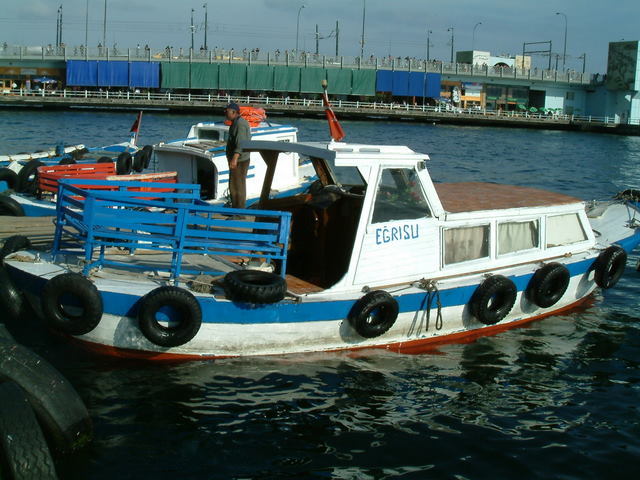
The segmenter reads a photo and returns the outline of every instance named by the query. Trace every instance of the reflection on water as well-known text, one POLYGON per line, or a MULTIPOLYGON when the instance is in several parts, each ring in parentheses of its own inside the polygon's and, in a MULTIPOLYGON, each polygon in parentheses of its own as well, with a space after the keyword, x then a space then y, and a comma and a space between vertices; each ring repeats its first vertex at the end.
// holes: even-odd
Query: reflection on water
MULTIPOLYGON (((47 333, 30 317, 11 327, 17 337, 44 356, 69 377, 87 403, 95 425, 95 442, 60 465, 61 479, 152 478, 333 478, 356 479, 403 478, 603 478, 631 476, 640 453, 638 422, 640 342, 636 256, 631 256, 625 277, 613 290, 595 294, 592 302, 584 308, 467 344, 449 345, 433 353, 413 356, 379 352, 240 359, 158 365, 96 357, 70 346, 65 339, 47 333)), ((402 144, 431 154, 430 171, 438 181, 497 181, 548 188, 584 198, 605 198, 626 186, 638 186, 637 169, 640 139, 578 133, 456 127, 378 122, 344 122, 349 141, 402 144)), ((1 152, 32 150, 55 143, 64 128, 66 142, 94 145, 118 141, 127 134, 134 115, 126 113, 76 112, 46 113, 1 111, 1 152)), ((181 137, 201 117, 147 114, 143 118, 141 144, 181 137)), ((326 139, 325 121, 290 120, 300 127, 302 140, 326 139)))

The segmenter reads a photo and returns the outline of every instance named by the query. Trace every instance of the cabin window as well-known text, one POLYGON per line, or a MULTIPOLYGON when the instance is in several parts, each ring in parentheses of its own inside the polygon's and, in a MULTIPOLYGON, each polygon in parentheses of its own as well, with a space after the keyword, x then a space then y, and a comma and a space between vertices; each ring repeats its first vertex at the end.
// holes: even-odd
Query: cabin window
POLYGON ((506 222, 498 224, 498 254, 501 255, 535 248, 539 247, 539 224, 538 220, 532 220, 521 222, 506 222))
POLYGON ((375 200, 372 223, 378 223, 396 220, 415 219, 431 216, 426 199, 421 189, 417 171, 407 168, 388 168, 383 169, 375 200))
POLYGON ((581 242, 587 240, 587 236, 581 224, 578 214, 567 214, 551 216, 547 217, 546 226, 546 244, 547 248, 571 244, 581 242))
POLYGON ((444 264, 448 265, 476 259, 484 258, 489 256, 489 245, 490 225, 475 226, 451 228, 444 229, 444 264))

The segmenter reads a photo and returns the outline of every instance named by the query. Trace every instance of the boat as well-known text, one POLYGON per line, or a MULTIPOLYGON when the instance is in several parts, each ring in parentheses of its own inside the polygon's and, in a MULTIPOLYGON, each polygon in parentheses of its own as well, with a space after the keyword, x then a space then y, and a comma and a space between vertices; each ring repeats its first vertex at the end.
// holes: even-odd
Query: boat
POLYGON ((589 299, 596 288, 611 289, 624 272, 628 254, 640 243, 637 205, 624 201, 585 202, 571 196, 533 188, 487 183, 433 183, 428 171, 429 156, 401 146, 360 145, 341 142, 314 143, 251 141, 242 147, 260 155, 266 170, 259 200, 249 209, 232 209, 201 202, 200 184, 174 184, 169 192, 145 192, 143 187, 162 188, 162 184, 61 179, 53 249, 44 253, 30 249, 23 236, 8 240, 1 253, 5 278, 0 299, 27 299, 49 327, 93 351, 110 355, 151 360, 198 359, 380 349, 413 354, 448 343, 467 341, 573 309, 589 299), (309 161, 318 178, 306 192, 273 197, 270 185, 280 157, 293 154, 309 161))
MULTIPOLYGON (((181 183, 200 184, 202 199, 210 203, 218 204, 223 203, 230 204, 228 185, 229 181, 229 171, 225 148, 230 124, 226 122, 201 122, 191 126, 186 138, 164 142, 154 145, 148 172, 177 171, 181 183)), ((309 162, 301 161, 295 153, 290 153, 279 160, 274 180, 271 185, 274 195, 287 195, 293 192, 302 192, 314 181, 313 170, 309 162)), ((292 143, 297 142, 298 129, 290 125, 274 124, 266 120, 266 114, 263 109, 242 105, 240 109, 241 115, 249 121, 252 139, 292 143)), ((250 163, 247 179, 247 205, 253 204, 260 195, 266 168, 258 153, 254 152, 250 155, 250 163)))

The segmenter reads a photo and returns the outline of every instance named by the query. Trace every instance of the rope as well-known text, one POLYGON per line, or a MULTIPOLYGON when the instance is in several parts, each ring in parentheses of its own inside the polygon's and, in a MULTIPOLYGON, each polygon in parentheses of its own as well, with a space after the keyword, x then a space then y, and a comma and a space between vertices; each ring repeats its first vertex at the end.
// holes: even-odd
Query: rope
POLYGON ((423 310, 426 302, 426 318, 425 331, 427 331, 430 323, 431 311, 434 300, 435 300, 437 309, 435 325, 436 330, 441 330, 443 326, 442 307, 439 289, 438 289, 436 281, 422 279, 419 283, 419 287, 426 290, 427 292, 420 309, 423 310))

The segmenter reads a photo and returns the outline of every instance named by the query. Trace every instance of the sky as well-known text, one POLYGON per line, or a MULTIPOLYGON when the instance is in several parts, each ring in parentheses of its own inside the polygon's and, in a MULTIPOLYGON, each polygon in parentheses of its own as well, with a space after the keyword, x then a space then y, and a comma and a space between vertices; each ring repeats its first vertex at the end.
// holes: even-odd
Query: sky
MULTIPOLYGON (((582 71, 582 55, 586 53, 586 70, 592 73, 605 73, 609 41, 640 40, 640 0, 437 0, 222 0, 211 1, 141 0, 107 0, 107 45, 117 44, 119 49, 148 44, 154 52, 168 45, 188 49, 191 44, 191 9, 194 8, 195 46, 198 50, 204 42, 204 3, 208 4, 208 46, 236 50, 260 48, 262 52, 295 48, 297 19, 300 11, 299 48, 315 52, 315 27, 317 23, 321 40, 319 54, 335 54, 335 38, 330 36, 339 21, 339 53, 346 56, 359 55, 364 3, 366 2, 364 55, 426 58, 427 30, 430 30, 430 57, 449 61, 452 26, 455 50, 489 50, 492 55, 521 54, 525 42, 551 41, 553 53, 563 54, 565 25, 564 17, 555 12, 565 13, 567 20, 566 67, 582 71)), ((88 2, 88 44, 95 47, 102 40, 105 0, 1 0, 0 19, 0 43, 31 46, 55 44, 58 6, 63 5, 63 41, 68 45, 84 44, 87 6, 88 2)), ((545 66, 549 59, 536 54, 533 65, 545 66)))

